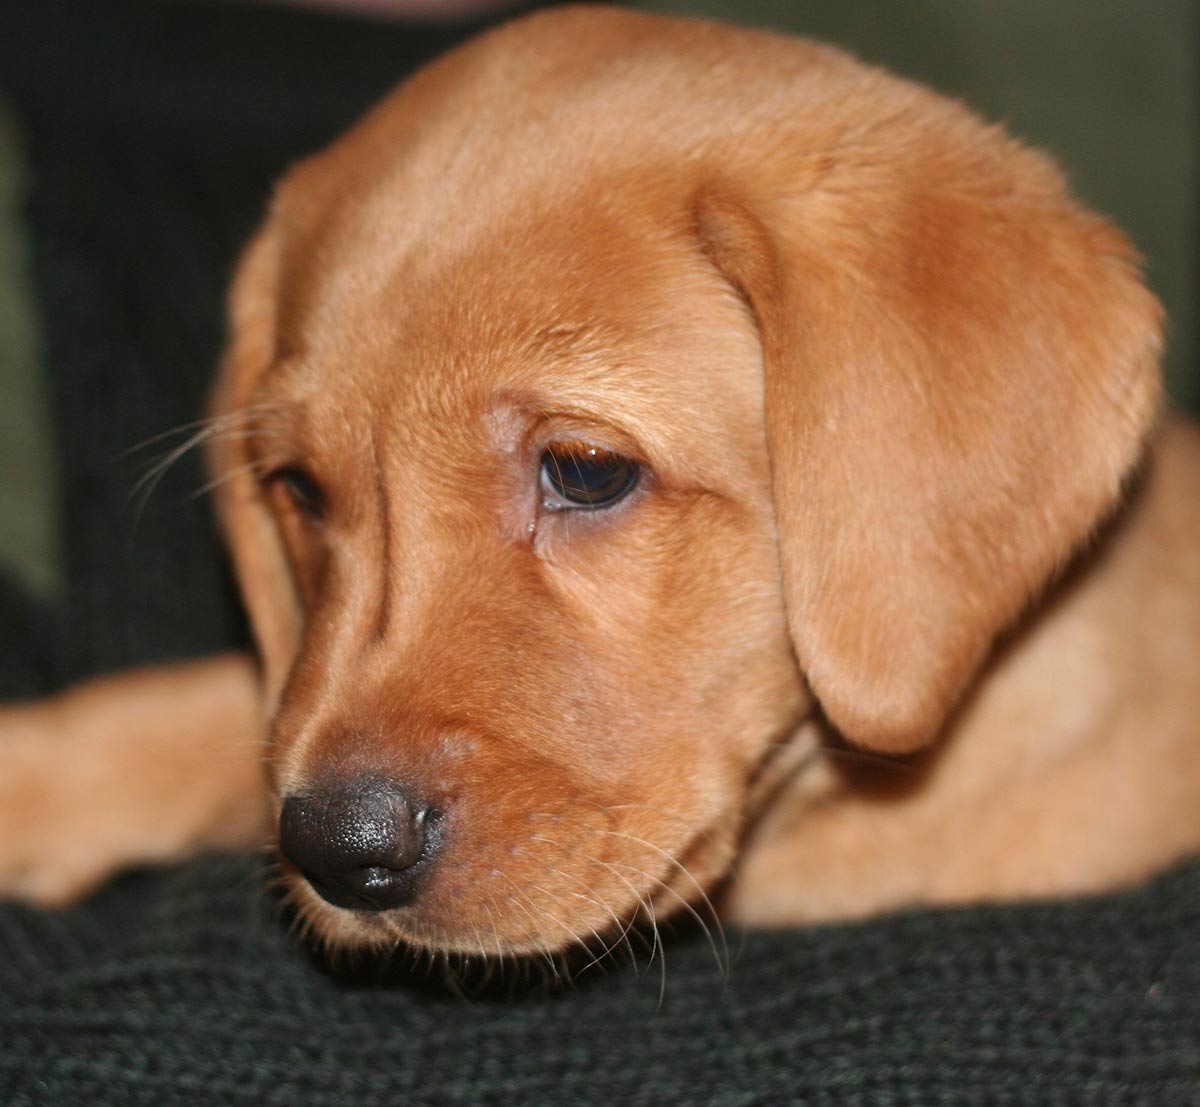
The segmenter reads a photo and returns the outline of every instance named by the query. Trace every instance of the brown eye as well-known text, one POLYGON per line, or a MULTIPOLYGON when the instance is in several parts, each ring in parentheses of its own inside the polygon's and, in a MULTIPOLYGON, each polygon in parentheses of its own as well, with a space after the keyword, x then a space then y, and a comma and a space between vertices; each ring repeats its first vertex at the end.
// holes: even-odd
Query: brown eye
POLYGON ((323 492, 314 479, 303 469, 297 466, 287 466, 274 472, 269 479, 283 490, 293 505, 304 515, 310 519, 319 520, 324 517, 325 507, 323 492))
POLYGON ((584 444, 552 446, 543 453, 541 464, 541 483, 544 508, 548 510, 592 510, 611 506, 623 499, 636 485, 639 475, 639 465, 630 459, 604 449, 584 444))

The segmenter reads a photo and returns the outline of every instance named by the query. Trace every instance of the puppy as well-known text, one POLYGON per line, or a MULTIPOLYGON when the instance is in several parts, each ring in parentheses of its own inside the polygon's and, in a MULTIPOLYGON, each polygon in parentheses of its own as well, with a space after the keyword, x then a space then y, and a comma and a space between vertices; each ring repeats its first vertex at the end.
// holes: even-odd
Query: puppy
POLYGON ((73 896, 119 864, 277 832, 284 876, 307 923, 334 946, 394 945, 503 954, 559 950, 719 895, 726 915, 759 926, 859 915, 904 905, 1082 892, 1132 882, 1200 846, 1200 437, 1179 418, 1158 418, 1160 314, 1123 236, 1070 199, 1057 168, 956 104, 822 46, 775 35, 600 7, 538 13, 485 35, 419 72, 331 148, 289 171, 237 274, 209 444, 219 507, 261 655, 261 701, 248 659, 228 658, 112 679, 6 713, 0 872, 6 889, 52 902, 73 896))

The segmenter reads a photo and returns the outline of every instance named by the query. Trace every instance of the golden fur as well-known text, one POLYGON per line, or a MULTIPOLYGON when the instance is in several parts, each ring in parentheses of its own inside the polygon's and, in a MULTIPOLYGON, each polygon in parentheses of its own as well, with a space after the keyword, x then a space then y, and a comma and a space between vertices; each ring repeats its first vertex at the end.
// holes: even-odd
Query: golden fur
MULTIPOLYGON (((444 850, 413 905, 373 914, 330 906, 284 864, 305 918, 334 945, 392 942, 502 952, 556 949, 720 889, 726 913, 749 923, 789 924, 914 904, 1074 892, 1134 881, 1200 844, 1200 433, 1177 417, 1158 421, 1160 314, 1122 234, 1072 201, 1054 164, 947 100, 825 47, 770 34, 599 8, 538 13, 483 36, 419 72, 332 147, 290 171, 240 267, 231 296, 232 337, 215 398, 230 433, 213 437, 219 506, 263 661, 269 798, 256 791, 255 704, 243 659, 142 674, 170 703, 176 681, 207 681, 233 723, 207 728, 206 767, 183 766, 178 745, 164 751, 157 799, 202 791, 201 813, 162 850, 164 818, 139 800, 106 817, 44 785, 49 712, 62 742, 105 744, 111 710, 93 690, 9 711, 0 786, 0 885, 47 900, 72 896, 121 862, 254 835, 287 796, 354 773, 414 781, 447 816, 444 850), (548 443, 594 443, 640 462, 644 478, 628 500, 597 513, 542 511, 536 474, 548 443), (306 517, 276 476, 298 465, 321 486, 325 516, 306 517), (89 855, 70 867, 45 861, 72 828, 89 855), (6 825, 37 779, 45 794, 6 825)), ((162 708, 124 734, 161 735, 162 708)), ((131 687, 118 680, 98 695, 124 703, 131 687)))

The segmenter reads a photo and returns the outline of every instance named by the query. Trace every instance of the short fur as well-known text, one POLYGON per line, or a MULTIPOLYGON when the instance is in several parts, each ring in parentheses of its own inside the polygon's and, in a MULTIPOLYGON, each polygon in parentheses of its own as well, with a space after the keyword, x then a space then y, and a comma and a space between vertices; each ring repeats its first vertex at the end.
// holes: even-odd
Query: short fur
POLYGON ((1158 420, 1160 312, 1121 233, 1071 200, 1055 165, 944 98, 824 47, 772 34, 596 7, 537 13, 487 34, 420 71, 334 146, 291 170, 242 262, 230 297, 232 337, 216 391, 218 504, 261 653, 267 715, 268 795, 256 791, 256 708, 245 659, 170 669, 9 711, 0 787, 25 793, 48 774, 45 730, 101 750, 131 694, 148 707, 134 732, 151 744, 182 682, 212 689, 230 718, 222 774, 179 765, 179 749, 160 750, 158 797, 199 788, 206 801, 169 833, 135 801, 119 815, 69 810, 58 782, 0 838, 2 886, 53 901, 76 894, 121 862, 254 835, 286 796, 362 772, 412 782, 448 814, 444 851, 413 905, 373 915, 330 906, 284 864, 304 916, 329 943, 514 952, 557 949, 720 890, 726 913, 757 925, 851 916, 902 905, 1086 891, 1137 880, 1200 844, 1200 433, 1177 416, 1158 420), (595 514, 542 511, 537 462, 550 441, 589 441, 637 459, 645 475, 630 499, 595 514), (298 464, 325 490, 326 518, 306 519, 271 475, 298 464), (78 864, 50 863, 70 836, 78 864))

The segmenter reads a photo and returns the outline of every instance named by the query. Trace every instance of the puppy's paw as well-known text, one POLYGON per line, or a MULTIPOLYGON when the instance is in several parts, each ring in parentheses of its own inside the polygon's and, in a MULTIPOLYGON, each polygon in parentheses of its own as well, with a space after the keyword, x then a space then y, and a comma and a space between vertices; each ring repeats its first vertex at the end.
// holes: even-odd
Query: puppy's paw
POLYGON ((84 895, 120 869, 137 864, 170 862, 205 849, 260 847, 268 839, 269 811, 259 763, 261 730, 253 666, 246 657, 228 655, 95 679, 50 699, 0 707, 0 895, 57 906, 84 895))
POLYGON ((58 700, 26 705, 0 706, 0 897, 17 898, 49 906, 58 906, 85 895, 116 868, 115 846, 94 816, 95 799, 89 800, 87 782, 90 767, 66 725, 66 717, 58 700))

